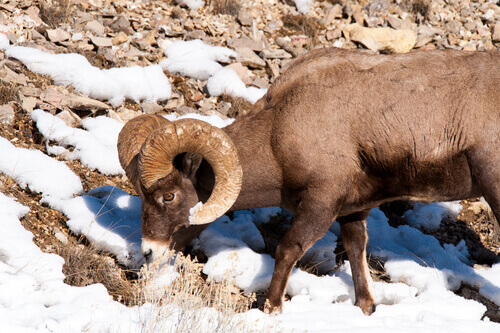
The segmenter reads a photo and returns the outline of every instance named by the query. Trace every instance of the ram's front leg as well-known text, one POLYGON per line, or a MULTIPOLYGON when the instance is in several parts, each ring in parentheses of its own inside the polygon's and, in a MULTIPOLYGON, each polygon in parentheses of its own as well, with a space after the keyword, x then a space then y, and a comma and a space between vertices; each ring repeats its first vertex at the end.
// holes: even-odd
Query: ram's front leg
POLYGON ((298 207, 295 215, 292 221, 292 225, 278 245, 275 256, 275 267, 271 282, 268 290, 266 302, 264 306, 264 312, 269 313, 277 313, 281 312, 286 287, 292 270, 296 263, 311 246, 326 233, 335 218, 336 207, 329 202, 321 202, 322 194, 319 189, 307 190, 298 207))
POLYGON ((371 278, 369 274, 369 270, 366 258, 366 246, 367 242, 366 219, 370 211, 365 211, 338 218, 341 228, 341 234, 343 241, 351 267, 355 291, 355 305, 361 308, 364 314, 369 315, 375 311, 375 306, 371 284, 371 278))

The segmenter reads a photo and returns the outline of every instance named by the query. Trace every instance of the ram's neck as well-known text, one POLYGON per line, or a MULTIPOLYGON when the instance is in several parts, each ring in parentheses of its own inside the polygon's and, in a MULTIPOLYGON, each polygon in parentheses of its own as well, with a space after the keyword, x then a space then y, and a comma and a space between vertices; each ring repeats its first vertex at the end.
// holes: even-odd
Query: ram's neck
MULTIPOLYGON (((281 202, 281 172, 275 159, 270 144, 271 139, 270 135, 272 123, 271 112, 263 108, 264 104, 263 99, 255 105, 253 110, 248 114, 237 119, 230 125, 222 129, 230 136, 237 148, 239 157, 243 170, 243 182, 239 197, 230 211, 260 207, 279 206, 281 202)), ((206 200, 213 186, 214 178, 212 169, 206 161, 203 161, 198 173, 198 192, 201 200, 206 200)))

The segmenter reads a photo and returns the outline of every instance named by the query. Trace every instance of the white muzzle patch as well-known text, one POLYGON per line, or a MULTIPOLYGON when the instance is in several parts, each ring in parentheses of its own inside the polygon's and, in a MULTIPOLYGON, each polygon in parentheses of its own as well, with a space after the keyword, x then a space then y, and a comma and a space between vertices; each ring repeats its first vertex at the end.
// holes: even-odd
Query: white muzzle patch
POLYGON ((148 263, 155 262, 161 260, 163 261, 170 251, 169 246, 163 243, 146 239, 142 239, 141 249, 143 254, 146 258, 148 263))

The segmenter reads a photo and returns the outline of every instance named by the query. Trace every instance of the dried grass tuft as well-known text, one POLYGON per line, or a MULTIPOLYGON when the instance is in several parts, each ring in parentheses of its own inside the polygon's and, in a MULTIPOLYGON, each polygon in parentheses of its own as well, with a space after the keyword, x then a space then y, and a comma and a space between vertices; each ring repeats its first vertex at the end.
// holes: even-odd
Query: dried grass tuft
POLYGON ((431 13, 432 6, 432 1, 430 0, 405 0, 401 5, 402 8, 404 8, 410 12, 417 16, 417 19, 424 20, 428 20, 431 13))
POLYGON ((237 0, 210 0, 210 4, 212 8, 212 12, 215 14, 222 14, 234 16, 237 16, 241 8, 241 3, 237 0))
POLYGON ((48 25, 52 28, 56 28, 62 24, 69 23, 71 22, 73 10, 72 4, 72 0, 41 0, 39 5, 40 11, 40 18, 48 25))
POLYGON ((126 273, 112 258, 102 253, 92 245, 87 246, 70 241, 66 244, 58 243, 56 246, 55 252, 65 260, 63 267, 63 272, 66 277, 64 282, 70 285, 83 287, 91 284, 100 283, 104 285, 114 300, 121 302, 127 305, 136 305, 137 296, 140 291, 139 284, 127 278, 126 273))
POLYGON ((175 260, 175 267, 180 276, 165 287, 159 289, 155 283, 161 271, 161 265, 151 265, 141 270, 142 301, 151 304, 150 312, 144 319, 142 323, 145 331, 190 332, 208 331, 213 332, 245 332, 250 330, 247 324, 234 315, 249 310, 256 299, 255 295, 245 296, 241 294, 240 290, 228 281, 218 282, 202 279, 202 265, 181 254, 170 254, 170 260, 175 260))
POLYGON ((3 81, 0 80, 0 105, 8 104, 9 103, 13 101, 17 101, 18 97, 17 93, 19 89, 19 86, 17 86, 9 82, 3 81))

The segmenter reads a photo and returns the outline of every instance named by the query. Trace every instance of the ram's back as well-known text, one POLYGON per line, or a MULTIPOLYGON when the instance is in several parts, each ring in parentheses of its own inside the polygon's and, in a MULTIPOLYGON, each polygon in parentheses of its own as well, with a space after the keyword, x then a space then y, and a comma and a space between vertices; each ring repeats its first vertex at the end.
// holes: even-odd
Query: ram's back
POLYGON ((284 182, 297 187, 305 183, 330 181, 334 178, 352 179, 359 189, 357 197, 373 196, 376 191, 381 197, 401 196, 401 191, 414 198, 429 196, 438 200, 478 194, 468 166, 466 151, 472 147, 483 144, 498 144, 500 137, 500 52, 421 51, 399 55, 376 55, 337 49, 318 49, 310 52, 296 61, 273 83, 266 97, 266 108, 273 111, 272 146, 276 156, 282 166, 284 182))

